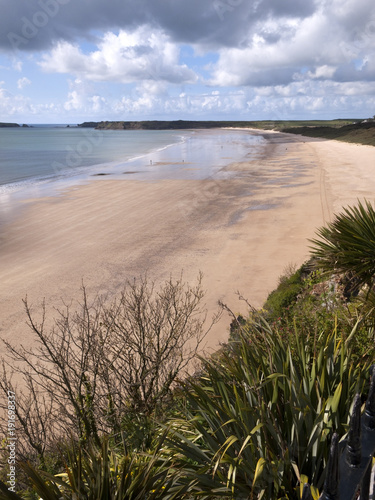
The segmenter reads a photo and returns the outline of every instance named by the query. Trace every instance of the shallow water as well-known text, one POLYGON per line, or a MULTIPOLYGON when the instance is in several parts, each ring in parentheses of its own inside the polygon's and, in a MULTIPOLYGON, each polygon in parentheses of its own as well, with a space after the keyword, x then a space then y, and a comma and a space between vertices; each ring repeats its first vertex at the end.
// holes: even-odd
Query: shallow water
POLYGON ((259 147, 265 146, 266 140, 261 136, 242 131, 216 130, 210 131, 191 132, 183 141, 161 150, 155 151, 139 158, 106 166, 101 173, 118 177, 125 175, 134 180, 140 180, 189 179, 200 180, 212 177, 224 177, 231 174, 222 170, 230 163, 249 160, 259 147))
POLYGON ((262 136, 251 132, 219 129, 207 131, 140 131, 101 131, 66 128, 40 130, 39 129, 18 129, 12 134, 10 129, 0 130, 0 182, 0 223, 8 220, 25 201, 58 194, 69 187, 95 180, 112 179, 150 181, 170 179, 200 180, 210 178, 224 179, 237 174, 224 170, 228 164, 251 159, 267 142, 262 136), (35 136, 39 142, 35 143, 35 136))
POLYGON ((83 174, 89 172, 94 166, 105 162, 124 161, 131 159, 185 140, 184 134, 172 131, 124 131, 85 129, 74 127, 35 127, 26 128, 0 128, 0 193, 19 190, 29 185, 83 174))

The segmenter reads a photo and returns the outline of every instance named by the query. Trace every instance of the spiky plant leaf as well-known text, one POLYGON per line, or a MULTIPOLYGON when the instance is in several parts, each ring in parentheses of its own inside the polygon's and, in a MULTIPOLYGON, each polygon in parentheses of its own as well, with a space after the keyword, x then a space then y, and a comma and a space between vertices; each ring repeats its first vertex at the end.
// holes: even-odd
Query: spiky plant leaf
POLYGON ((343 342, 336 329, 322 333, 316 343, 307 342, 297 334, 288 341, 262 321, 248 326, 246 332, 224 350, 219 358, 204 361, 205 372, 201 379, 189 381, 185 384, 188 401, 184 437, 174 430, 169 439, 170 446, 183 465, 184 481, 196 480, 195 491, 211 499, 219 489, 221 495, 237 499, 262 496, 270 500, 275 500, 288 493, 290 499, 297 498, 300 475, 308 476, 311 483, 321 489, 324 478, 323 473, 328 459, 330 435, 333 429, 346 433, 352 397, 363 387, 369 367, 369 360, 362 364, 352 361, 352 337, 343 342), (264 471, 258 476, 260 463, 264 471), (189 436, 185 433, 187 424, 189 428, 189 436), (293 342, 294 356, 290 351, 293 342))
POLYGON ((311 240, 312 245, 311 250, 312 255, 317 261, 317 265, 329 273, 335 272, 350 275, 353 284, 372 286, 375 273, 375 210, 369 201, 365 200, 364 205, 358 200, 358 206, 344 208, 343 212, 336 216, 333 222, 317 230, 318 239, 311 240))

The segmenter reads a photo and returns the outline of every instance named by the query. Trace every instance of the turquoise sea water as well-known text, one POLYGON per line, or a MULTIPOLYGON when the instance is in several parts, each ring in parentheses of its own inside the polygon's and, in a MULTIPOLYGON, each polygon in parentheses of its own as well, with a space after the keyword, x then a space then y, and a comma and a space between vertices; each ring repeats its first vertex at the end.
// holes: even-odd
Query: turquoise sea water
POLYGON ((24 205, 23 201, 30 201, 47 196, 57 195, 72 186, 84 182, 103 179, 132 180, 153 182, 168 179, 192 180, 212 178, 223 179, 234 174, 226 169, 227 164, 248 159, 262 149, 266 141, 262 135, 245 130, 226 130, 222 129, 208 130, 150 131, 143 130, 133 131, 98 130, 59 126, 36 126, 28 128, 0 128, 0 225, 15 216, 24 205))
POLYGON ((172 131, 104 131, 71 127, 34 126, 27 128, 0 128, 0 194, 19 190, 31 184, 44 183, 53 180, 81 175, 87 172, 95 173, 100 164, 100 170, 105 170, 105 163, 109 163, 129 160, 183 141, 185 138, 183 134, 172 131))

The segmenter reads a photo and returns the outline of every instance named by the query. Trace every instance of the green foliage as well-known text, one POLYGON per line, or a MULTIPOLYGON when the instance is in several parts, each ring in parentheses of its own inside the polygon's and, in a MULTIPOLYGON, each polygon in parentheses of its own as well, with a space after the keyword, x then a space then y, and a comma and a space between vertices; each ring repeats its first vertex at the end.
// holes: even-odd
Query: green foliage
POLYGON ((280 277, 278 286, 269 296, 263 308, 267 321, 276 329, 283 338, 294 339, 294 332, 297 327, 300 336, 301 335, 304 339, 314 337, 318 332, 330 330, 334 329, 334 316, 331 311, 327 310, 325 303, 327 297, 323 294, 316 297, 314 292, 315 288, 322 280, 321 273, 317 271, 311 272, 308 262, 295 272, 291 274, 280 277))
MULTIPOLYGON (((182 497, 186 486, 178 484, 179 474, 171 459, 162 457, 160 452, 166 435, 162 436, 153 453, 149 454, 141 453, 127 453, 125 445, 121 450, 110 449, 108 439, 104 437, 101 448, 92 442, 89 446, 75 445, 69 451, 64 473, 54 475, 39 471, 27 463, 20 464, 27 474, 37 495, 45 500, 67 500, 73 498, 77 500, 170 500, 182 497)), ((0 486, 0 500, 9 499, 20 500, 27 497, 13 494, 7 490, 3 482, 0 486)))
POLYGON ((330 436, 333 431, 345 434, 349 418, 350 404, 355 394, 363 389, 368 374, 369 362, 353 362, 352 341, 356 330, 347 338, 340 337, 337 331, 324 332, 313 342, 306 342, 296 330, 293 339, 285 340, 260 317, 237 342, 230 343, 219 358, 204 361, 205 373, 198 381, 191 381, 186 384, 188 408, 185 420, 175 421, 170 444, 184 466, 185 480, 190 481, 195 495, 206 498, 223 496, 229 498, 265 498, 269 500, 282 498, 299 499, 298 487, 301 475, 307 476, 310 483, 321 489, 329 450, 330 436), (291 344, 296 351, 292 353, 291 344))
POLYGON ((375 211, 372 205, 367 201, 363 204, 358 200, 358 206, 345 208, 341 214, 337 215, 333 222, 317 230, 319 239, 312 239, 312 254, 316 261, 316 265, 327 273, 345 273, 351 276, 353 286, 359 287, 365 285, 372 287, 375 273, 375 211))
MULTIPOLYGON (((338 310, 338 303, 333 309, 332 304, 334 296, 327 288, 319 271, 315 271, 311 272, 309 264, 304 264, 296 273, 300 278, 298 292, 293 301, 288 304, 284 304, 274 312, 270 309, 266 309, 266 315, 267 319, 279 332, 284 337, 293 338, 295 330, 298 329, 299 335, 305 339, 315 337, 322 331, 329 331, 333 329, 335 325, 335 320, 338 310)), ((273 293, 275 297, 286 295, 289 285, 292 290, 296 285, 292 282, 289 284, 288 278, 281 278, 279 286, 273 293)))
MULTIPOLYGON (((365 303, 356 301, 347 301, 344 291, 348 281, 346 276, 333 278, 319 269, 313 272, 313 261, 309 261, 291 276, 286 275, 280 278, 279 286, 271 294, 264 307, 265 318, 286 342, 290 343, 291 351, 294 356, 297 351, 294 345, 294 332, 298 330, 298 336, 306 343, 315 344, 321 332, 336 330, 339 336, 348 336, 350 331, 356 326, 356 333, 352 340, 353 356, 359 359, 371 352, 374 345, 374 328, 375 294, 370 294, 366 299, 365 303), (298 292, 295 296, 295 285, 296 277, 300 277, 298 292), (290 302, 283 301, 284 297, 294 296, 294 300, 290 302), (276 302, 280 307, 272 307, 276 302), (288 287, 292 288, 289 292, 288 287)), ((237 322, 237 334, 239 326, 237 322)), ((246 328, 246 324, 241 327, 246 328)))
MULTIPOLYGON (((89 430, 77 444, 62 453, 60 458, 65 464, 65 472, 59 475, 38 471, 26 462, 20 464, 39 496, 46 500, 69 499, 212 499, 216 498, 282 500, 300 500, 304 482, 313 485, 314 497, 318 498, 324 479, 332 432, 342 436, 347 432, 352 401, 356 393, 366 393, 369 369, 374 357, 375 265, 375 211, 369 202, 345 210, 327 227, 318 230, 319 239, 312 240, 316 271, 312 272, 309 264, 281 278, 277 289, 270 294, 262 312, 252 310, 249 319, 239 316, 232 321, 229 343, 208 359, 202 359, 202 371, 175 388, 172 397, 165 398, 157 412, 142 411, 145 405, 132 405, 125 398, 120 422, 121 432, 101 440, 101 447, 89 437, 93 434, 99 438, 94 416, 97 406, 93 397, 93 385, 83 372, 80 404, 88 418, 89 430), (350 301, 343 291, 348 284, 351 290, 360 289, 361 303, 350 301), (126 434, 126 446, 122 440, 126 434)), ((106 318, 121 331, 135 332, 134 325, 144 325, 115 307, 106 318)), ((161 294, 154 309, 148 299, 143 310, 145 318, 156 317, 162 309, 161 294)), ((177 300, 188 313, 200 296, 199 288, 187 301, 177 300)), ((108 420, 115 417, 115 398, 106 395, 108 420)), ((0 498, 21 499, 0 482, 0 498)), ((126 311, 138 311, 137 307, 126 302, 126 311)), ((152 397, 158 402, 164 391, 158 391, 152 397)), ((192 315, 188 314, 182 323, 187 324, 192 315)), ((178 306, 172 310, 179 319, 178 306)), ((173 303, 166 294, 166 305, 173 303)), ((169 359, 169 354, 162 363, 162 369, 169 359)), ((146 330, 153 336, 155 327, 146 330)), ((105 381, 110 384, 112 371, 105 381)), ((130 375, 134 372, 129 359, 130 375)), ((142 297, 148 297, 141 287, 142 297)), ((172 317, 162 313, 162 319, 172 317)), ((122 357, 121 366, 128 359, 122 357)))
POLYGON ((286 309, 296 301, 298 296, 301 292, 303 287, 302 276, 302 268, 295 272, 290 276, 285 276, 280 278, 278 287, 274 291, 270 293, 264 305, 264 309, 268 312, 269 316, 274 318, 281 317, 286 309))
MULTIPOLYGON (((158 420, 155 415, 148 415, 130 410, 124 414, 122 421, 122 431, 126 436, 126 445, 128 450, 135 452, 143 452, 155 448, 156 442, 160 428, 160 424, 164 419, 160 416, 158 420)), ((164 404, 164 408, 167 412, 170 408, 164 404)))
POLYGON ((347 119, 339 119, 335 120, 271 120, 249 121, 210 121, 202 120, 198 121, 186 120, 160 121, 161 120, 143 121, 117 121, 85 122, 77 127, 90 128, 124 130, 162 130, 185 129, 206 129, 222 127, 241 128, 245 127, 272 130, 283 130, 287 127, 298 127, 297 131, 305 127, 317 127, 322 128, 327 127, 339 127, 343 125, 350 125, 359 120, 347 119))
POLYGON ((253 322, 247 322, 240 331, 237 341, 232 341, 215 357, 203 361, 204 369, 200 376, 188 379, 177 395, 186 398, 178 416, 174 407, 166 418, 166 429, 159 439, 154 438, 162 433, 153 422, 152 429, 151 450, 136 450, 134 444, 143 430, 148 434, 150 423, 141 418, 132 430, 131 418, 127 421, 126 446, 113 444, 113 440, 103 439, 101 449, 91 442, 81 443, 63 451, 62 457, 65 461, 65 472, 58 476, 36 470, 27 464, 21 464, 39 496, 45 499, 70 498, 146 499, 193 498, 261 498, 269 500, 284 499, 299 499, 299 483, 308 481, 321 490, 328 455, 331 433, 336 431, 343 435, 347 429, 351 402, 356 392, 365 391, 371 356, 358 357, 354 350, 357 327, 345 335, 339 333, 337 328, 307 337, 296 330, 287 337, 271 327, 260 314, 253 322))
MULTIPOLYGON (((313 124, 313 123, 302 126, 288 125, 288 127, 283 129, 284 132, 304 135, 310 137, 317 137, 346 142, 375 146, 375 125, 374 121, 363 122, 362 120, 355 124, 356 120, 346 121, 338 121, 324 122, 313 124)), ((304 125, 302 121, 300 125, 304 125)))

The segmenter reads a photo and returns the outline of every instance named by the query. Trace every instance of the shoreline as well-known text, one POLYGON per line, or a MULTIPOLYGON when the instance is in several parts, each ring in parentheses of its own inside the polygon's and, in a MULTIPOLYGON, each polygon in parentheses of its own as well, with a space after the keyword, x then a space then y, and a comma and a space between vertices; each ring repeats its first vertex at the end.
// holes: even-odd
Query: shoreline
MULTIPOLYGON (((37 315, 44 296, 49 316, 64 301, 79 300, 82 280, 93 298, 97 294, 114 295, 119 292, 125 279, 131 279, 147 272, 150 279, 159 283, 172 276, 177 279, 183 271, 183 279, 193 284, 200 270, 204 273, 203 285, 207 292, 205 299, 209 315, 213 315, 218 300, 225 302, 236 313, 246 313, 247 308, 234 293, 238 290, 256 307, 261 307, 268 294, 276 287, 278 278, 289 264, 301 265, 308 257, 308 239, 313 237, 317 228, 330 220, 339 208, 375 191, 375 180, 371 179, 372 157, 367 148, 350 144, 311 141, 307 138, 269 131, 255 131, 266 139, 266 144, 258 144, 248 157, 226 160, 226 165, 204 179, 188 178, 166 178, 157 180, 133 180, 124 175, 121 180, 105 176, 66 190, 57 197, 47 197, 28 203, 21 216, 6 225, 1 239, 0 260, 1 284, 0 337, 29 345, 34 341, 26 324, 22 301, 26 294, 37 315)), ((207 337, 207 348, 214 349, 227 340, 230 320, 225 314, 207 337)), ((183 166, 189 172, 190 165, 183 166)))
MULTIPOLYGON (((68 137, 66 143, 62 143, 65 147, 64 152, 65 156, 58 161, 52 156, 41 164, 46 167, 49 163, 55 164, 51 170, 44 173, 34 172, 32 176, 17 180, 7 180, 0 185, 0 207, 6 203, 16 205, 24 201, 39 199, 50 196, 56 196, 68 189, 91 181, 93 176, 100 175, 108 169, 119 169, 124 165, 130 164, 174 146, 179 146, 188 140, 191 135, 188 131, 183 131, 179 134, 172 134, 179 139, 162 145, 152 145, 151 149, 145 152, 133 151, 130 157, 125 156, 129 154, 125 147, 124 153, 125 157, 119 157, 115 159, 105 160, 101 158, 92 158, 92 163, 87 163, 84 153, 86 149, 89 155, 95 149, 100 147, 103 142, 103 136, 96 137, 88 135, 86 129, 77 132, 73 139, 68 137)), ((38 128, 40 133, 56 128, 66 130, 66 127, 58 127, 48 126, 38 128)), ((17 171, 17 164, 13 164, 13 169, 17 171)), ((102 130, 101 134, 106 133, 102 130)), ((5 169, 5 178, 7 177, 5 169)))
MULTIPOLYGON (((23 181, 0 185, 0 226, 6 219, 7 215, 25 205, 39 199, 54 196, 59 196, 70 189, 95 181, 97 177, 109 176, 113 179, 121 180, 125 174, 132 180, 151 180, 156 181, 166 178, 179 178, 184 179, 194 177, 193 170, 197 172, 202 171, 207 176, 205 169, 204 160, 209 163, 211 159, 203 158, 198 161, 195 157, 195 165, 191 165, 189 161, 185 163, 183 158, 189 153, 188 142, 199 137, 206 141, 211 138, 211 148, 216 151, 219 145, 214 141, 221 129, 214 130, 179 130, 174 135, 179 137, 179 140, 162 146, 155 146, 150 150, 129 158, 112 160, 102 163, 94 163, 89 166, 74 168, 67 167, 64 174, 48 178, 36 176, 23 181), (190 167, 190 173, 186 174, 189 169, 186 167, 190 167)), ((225 152, 230 156, 232 153, 229 140, 224 141, 225 152)), ((216 165, 222 166, 226 164, 221 161, 220 154, 213 158, 216 165)), ((84 140, 88 143, 88 139, 84 136, 84 140)), ((103 142, 102 137, 98 143, 103 142)), ((102 131, 103 135, 108 131, 102 131)))

